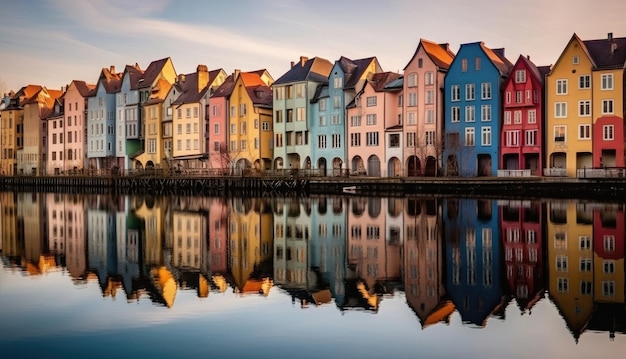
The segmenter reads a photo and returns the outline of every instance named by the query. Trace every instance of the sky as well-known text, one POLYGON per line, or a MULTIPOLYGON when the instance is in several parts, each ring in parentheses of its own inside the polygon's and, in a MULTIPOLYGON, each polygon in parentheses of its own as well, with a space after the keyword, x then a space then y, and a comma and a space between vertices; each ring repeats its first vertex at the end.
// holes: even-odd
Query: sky
POLYGON ((626 37, 626 1, 622 0, 472 0, 440 0, 436 1, 390 0, 331 1, 327 0, 219 0, 207 1, 185 0, 32 0, 28 1, 3 1, 0 7, 0 92, 18 89, 29 84, 38 84, 57 90, 76 79, 95 84, 103 67, 115 66, 121 72, 126 64, 138 64, 143 70, 153 61, 171 56, 177 73, 194 73, 198 64, 206 64, 210 70, 222 68, 229 74, 235 70, 250 71, 266 68, 275 80, 288 71, 291 61, 298 61, 300 56, 321 57, 333 62, 343 56, 354 59, 376 56, 384 71, 402 72, 414 53, 421 37, 439 43, 449 43, 455 53, 461 44, 482 41, 488 48, 505 48, 507 58, 514 63, 520 54, 528 55, 537 66, 554 64, 574 32, 584 40, 605 38, 610 31, 617 37, 626 37))

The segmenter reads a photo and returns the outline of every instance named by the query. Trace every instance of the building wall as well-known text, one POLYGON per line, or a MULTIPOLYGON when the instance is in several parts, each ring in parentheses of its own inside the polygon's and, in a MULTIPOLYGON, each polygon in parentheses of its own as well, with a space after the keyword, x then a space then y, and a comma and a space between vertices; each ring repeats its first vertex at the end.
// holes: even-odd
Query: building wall
POLYGON ((211 97, 209 100, 209 140, 208 146, 209 150, 209 168, 216 169, 227 169, 229 165, 228 138, 229 138, 228 133, 229 128, 228 125, 229 104, 226 97, 211 97))
POLYGON ((65 127, 66 133, 66 150, 67 154, 65 162, 64 170, 83 169, 85 166, 86 153, 85 142, 87 99, 82 96, 73 82, 68 88, 64 96, 65 127), (72 153, 71 158, 69 154, 70 150, 72 153))
MULTIPOLYGON (((42 151, 43 145, 42 141, 44 130, 43 132, 44 121, 41 120, 41 115, 43 103, 37 102, 24 105, 23 142, 22 150, 18 150, 17 159, 18 174, 37 175, 42 175, 44 170, 42 158, 42 151)), ((41 92, 40 96, 47 96, 41 92)), ((45 101, 42 97, 41 101, 45 101)))
POLYGON ((22 109, 6 109, 1 112, 2 116, 0 123, 1 123, 2 149, 2 155, 0 165, 2 174, 9 175, 14 175, 15 173, 16 156, 18 145, 18 138, 21 146, 21 135, 18 137, 18 127, 21 129, 24 115, 22 109))
POLYGON ((592 114, 594 123, 593 128, 593 167, 623 167, 625 164, 625 142, 624 117, 625 113, 624 100, 624 69, 593 71, 592 74, 592 114), (608 76, 612 76, 613 88, 604 90, 602 78, 608 76), (613 107, 612 111, 606 111, 604 101, 612 101, 613 107), (612 153, 602 153, 607 150, 612 151, 612 153))
POLYGON ((65 170, 66 165, 65 136, 65 130, 62 124, 66 123, 63 116, 56 117, 50 118, 46 121, 47 133, 47 140, 48 144, 47 149, 47 166, 46 170, 48 175, 58 174, 65 170), (60 141, 63 135, 64 141, 60 141))

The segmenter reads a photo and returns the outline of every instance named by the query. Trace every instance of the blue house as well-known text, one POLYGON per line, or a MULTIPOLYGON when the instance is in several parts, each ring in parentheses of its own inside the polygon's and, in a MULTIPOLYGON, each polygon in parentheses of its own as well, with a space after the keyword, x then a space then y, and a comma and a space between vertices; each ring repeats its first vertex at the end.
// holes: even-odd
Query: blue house
POLYGON ((493 200, 459 199, 446 199, 443 204, 443 218, 446 254, 446 291, 461 316, 463 322, 483 327, 488 316, 499 311, 501 305, 500 252, 499 227, 497 202, 493 200))
POLYGON ((110 68, 103 68, 100 75, 94 94, 88 98, 87 129, 87 155, 89 162, 89 169, 111 169, 116 166, 115 153, 115 130, 116 94, 120 91, 121 87, 122 73, 115 73, 115 66, 110 68))
POLYGON ((362 89, 368 77, 375 73, 383 71, 375 57, 353 60, 342 56, 332 67, 328 80, 328 84, 319 84, 315 94, 311 101, 313 119, 318 119, 311 122, 311 158, 313 165, 317 167, 322 175, 329 175, 338 174, 346 161, 347 153, 346 138, 347 134, 346 125, 346 107, 362 89))
POLYGON ((462 44, 445 77, 444 84, 445 97, 444 164, 444 173, 449 176, 496 176, 499 165, 499 152, 501 121, 501 87, 513 66, 504 56, 504 49, 489 49, 481 42, 462 44))

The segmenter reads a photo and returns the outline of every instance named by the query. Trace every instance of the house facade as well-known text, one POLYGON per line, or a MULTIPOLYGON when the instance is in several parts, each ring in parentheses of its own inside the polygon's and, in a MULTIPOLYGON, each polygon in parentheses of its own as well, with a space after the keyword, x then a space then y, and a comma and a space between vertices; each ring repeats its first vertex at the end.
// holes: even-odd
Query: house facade
MULTIPOLYGON (((79 80, 73 80, 67 88, 63 97, 63 108, 65 117, 66 145, 66 159, 62 167, 64 171, 71 170, 83 170, 87 161, 86 140, 88 99, 95 87, 96 86, 79 80)), ((51 156, 48 156, 49 161, 51 156)))
MULTIPOLYGON (((538 176, 542 175, 544 154, 543 147, 544 126, 543 93, 544 76, 549 71, 548 67, 537 67, 531 62, 529 57, 520 55, 503 87, 504 94, 502 131, 500 146, 500 159, 501 169, 512 171, 529 170, 529 175, 538 176)), ((508 176, 513 172, 506 172, 508 176)))
POLYGON ((167 117, 169 112, 169 117, 171 120, 171 108, 169 103, 167 102, 168 96, 172 91, 172 85, 166 79, 159 79, 154 87, 148 99, 143 102, 141 114, 143 118, 141 122, 145 128, 143 131, 143 137, 145 144, 142 153, 133 159, 135 163, 134 168, 151 169, 164 168, 163 166, 166 156, 163 144, 163 134, 164 132, 163 119, 167 117))
POLYGON ((405 175, 410 176, 426 175, 433 176, 441 172, 442 163, 444 116, 444 95, 443 91, 445 76, 454 58, 454 54, 449 48, 448 44, 438 44, 425 39, 420 39, 420 42, 414 54, 404 69, 403 112, 403 123, 405 138, 403 149, 404 167, 406 171, 405 175))
POLYGON ((208 137, 209 169, 220 171, 225 171, 232 167, 230 161, 230 153, 228 149, 229 134, 228 129, 230 110, 230 97, 234 88, 235 80, 239 72, 235 71, 234 73, 228 76, 225 80, 215 91, 209 100, 209 120, 208 137))
POLYGON ((127 153, 127 137, 134 138, 138 137, 139 128, 138 125, 140 113, 138 84, 143 74, 143 70, 136 64, 134 65, 126 65, 122 76, 120 89, 116 96, 115 127, 114 131, 115 141, 115 146, 114 150, 117 162, 116 166, 121 169, 126 170, 130 169, 127 153))
POLYGON ((88 99, 87 126, 87 153, 90 170, 110 170, 115 168, 119 169, 115 155, 115 132, 116 120, 115 116, 116 106, 116 95, 120 90, 122 77, 123 73, 116 73, 114 65, 109 68, 103 68, 98 80, 95 91, 88 99))
POLYGON ((504 56, 504 49, 491 50, 481 42, 474 43, 462 44, 445 77, 446 112, 444 150, 444 173, 453 176, 496 176, 499 165, 499 151, 501 120, 501 85, 513 66, 504 56))
POLYGON ((311 59, 301 56, 298 62, 292 62, 290 69, 271 85, 274 91, 273 104, 273 124, 275 136, 274 140, 273 169, 295 168, 310 169, 314 167, 311 162, 311 138, 310 131, 313 122, 319 120, 312 116, 313 112, 311 102, 319 85, 328 83, 328 76, 333 65, 328 60, 317 57, 311 59))

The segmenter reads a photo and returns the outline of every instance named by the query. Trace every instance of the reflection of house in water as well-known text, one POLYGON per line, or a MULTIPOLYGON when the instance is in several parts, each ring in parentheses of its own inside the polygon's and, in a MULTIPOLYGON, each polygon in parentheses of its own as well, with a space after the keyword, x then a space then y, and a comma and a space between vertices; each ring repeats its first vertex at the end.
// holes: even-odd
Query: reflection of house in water
POLYGON ((576 341, 585 329, 593 310, 593 250, 592 246, 593 226, 593 210, 591 204, 562 201, 547 203, 547 264, 549 281, 548 286, 550 297, 559 310, 576 341))
POLYGON ((272 230, 273 215, 269 203, 259 198, 232 198, 229 228, 229 257, 228 266, 234 282, 235 291, 241 294, 256 293, 267 296, 273 284, 271 278, 273 272, 272 263, 272 250, 273 245, 272 230))
POLYGON ((172 213, 172 223, 173 239, 172 258, 171 265, 179 282, 180 288, 189 288, 196 289, 200 297, 207 297, 209 292, 209 285, 207 279, 202 273, 206 273, 207 269, 207 250, 206 246, 207 240, 207 213, 204 211, 184 211, 175 209, 172 213))
POLYGON ((1 235, 0 240, 2 244, 1 248, 3 257, 7 257, 11 261, 19 261, 24 254, 23 218, 18 219, 17 212, 17 193, 13 192, 0 192, 0 206, 2 207, 0 212, 1 220, 1 226, 0 230, 1 235))
POLYGON ((85 228, 85 208, 83 196, 71 194, 47 193, 46 200, 49 245, 51 251, 57 259, 56 262, 60 265, 65 266, 75 282, 80 283, 86 281, 87 275, 86 241, 85 228))
POLYGON ((456 307, 446 296, 445 284, 443 274, 443 260, 441 220, 440 207, 436 199, 422 200, 415 198, 407 198, 405 202, 404 215, 404 224, 406 229, 404 233, 403 268, 406 302, 419 318, 422 328, 441 322, 447 322, 456 307))
POLYGON ((55 259, 51 254, 48 244, 48 239, 47 226, 45 214, 46 212, 44 200, 44 195, 40 193, 18 193, 17 198, 17 214, 18 222, 24 225, 18 225, 18 229, 23 228, 23 233, 18 232, 18 237, 23 234, 24 242, 24 254, 22 266, 30 275, 43 273, 56 266, 55 259))
POLYGON ((487 317, 501 309, 499 258, 499 238, 497 209, 496 202, 491 200, 461 199, 445 199, 443 205, 443 217, 446 252, 446 266, 447 270, 446 289, 464 322, 480 326, 485 326, 487 317))
POLYGON ((87 233, 88 265, 91 270, 96 272, 99 284, 101 288, 103 296, 110 296, 115 297, 117 286, 121 284, 116 272, 118 267, 117 258, 116 224, 115 217, 115 211, 113 203, 108 197, 102 196, 93 196, 88 200, 87 213, 87 233))
POLYGON ((544 291, 543 246, 543 203, 536 201, 531 202, 513 201, 502 201, 499 209, 501 237, 504 254, 504 262, 509 295, 514 298, 522 312, 529 311, 543 297, 544 291))

